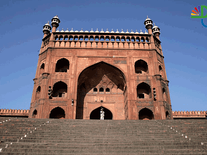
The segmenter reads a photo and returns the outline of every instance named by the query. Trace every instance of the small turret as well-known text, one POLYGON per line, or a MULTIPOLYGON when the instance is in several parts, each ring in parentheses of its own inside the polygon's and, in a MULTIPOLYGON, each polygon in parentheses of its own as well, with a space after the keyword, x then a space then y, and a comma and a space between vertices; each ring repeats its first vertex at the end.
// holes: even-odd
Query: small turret
POLYGON ((60 21, 57 15, 53 17, 51 21, 51 24, 53 28, 52 27, 52 32, 56 32, 56 30, 59 25, 60 21))
POLYGON ((148 30, 148 34, 152 34, 153 21, 149 18, 148 19, 148 15, 147 18, 144 23, 146 29, 148 30))
POLYGON ((160 28, 159 27, 155 25, 155 24, 154 22, 154 27, 152 29, 153 34, 157 37, 158 40, 159 38, 160 32, 160 28))
POLYGON ((49 23, 49 20, 48 23, 46 23, 43 27, 43 32, 44 34, 43 39, 45 37, 50 33, 51 27, 49 23))

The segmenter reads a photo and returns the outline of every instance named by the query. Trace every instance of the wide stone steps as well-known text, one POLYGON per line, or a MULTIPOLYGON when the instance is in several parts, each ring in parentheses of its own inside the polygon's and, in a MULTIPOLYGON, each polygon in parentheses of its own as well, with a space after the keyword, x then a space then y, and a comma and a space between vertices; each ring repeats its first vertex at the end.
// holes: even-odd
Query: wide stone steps
MULTIPOLYGON (((67 120, 45 119, 28 119, 24 118, 20 119, 10 118, 11 119, 0 124, 0 140, 2 141, 0 144, 0 154, 52 154, 117 154, 121 155, 146 154, 150 155, 153 154, 190 154, 194 155, 201 154, 205 155, 207 152, 206 148, 207 144, 207 121, 205 120, 188 120, 184 121, 176 120, 162 120, 140 121, 129 120, 117 121, 107 120, 103 121, 97 120, 67 120)), ((3 120, 1 117, 0 122, 3 120)))

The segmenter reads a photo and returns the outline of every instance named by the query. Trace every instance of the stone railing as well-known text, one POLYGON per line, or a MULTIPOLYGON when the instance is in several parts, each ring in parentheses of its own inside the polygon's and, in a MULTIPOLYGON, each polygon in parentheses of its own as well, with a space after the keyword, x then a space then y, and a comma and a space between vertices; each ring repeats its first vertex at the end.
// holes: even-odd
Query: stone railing
POLYGON ((207 111, 173 111, 172 114, 173 114, 173 118, 206 118, 207 116, 207 111))
POLYGON ((151 49, 151 45, 150 36, 152 36, 145 31, 145 33, 141 32, 123 32, 123 29, 120 33, 118 30, 115 32, 112 30, 110 33, 107 29, 107 31, 95 31, 91 30, 90 32, 88 31, 72 31, 74 30, 68 31, 69 30, 63 31, 64 30, 60 31, 53 32, 53 35, 50 36, 54 38, 51 38, 52 44, 48 45, 48 41, 47 39, 43 40, 43 47, 41 48, 46 48, 50 46, 52 47, 56 47, 77 48, 108 48, 135 49, 151 49))
POLYGON ((29 111, 31 110, 24 110, 10 109, 0 109, 0 116, 28 116, 29 115, 29 111))

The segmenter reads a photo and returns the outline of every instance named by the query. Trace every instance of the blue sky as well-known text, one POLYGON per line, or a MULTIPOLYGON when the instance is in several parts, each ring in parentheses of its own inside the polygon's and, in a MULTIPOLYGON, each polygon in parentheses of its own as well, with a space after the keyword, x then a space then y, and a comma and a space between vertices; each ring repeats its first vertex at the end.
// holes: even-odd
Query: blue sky
MULTIPOLYGON (((170 81, 169 85, 172 107, 172 111, 180 111, 207 110, 207 47, 207 28, 202 26, 200 19, 194 19, 190 18, 192 9, 200 5, 207 5, 207 0, 161 0, 157 1, 151 0, 146 1, 130 0, 112 0, 108 1, 90 0, 78 0, 74 1, 68 0, 12 0, 0 1, 0 41, 1 39, 0 49, 0 109, 29 109, 30 105, 33 87, 33 79, 35 76, 38 59, 38 54, 41 44, 41 40, 43 36, 42 29, 44 24, 48 21, 51 21, 52 16, 58 15, 61 21, 59 29, 67 29, 81 30, 101 29, 127 30, 140 31, 145 31, 144 21, 148 15, 160 29, 161 33, 160 38, 161 40, 168 80, 170 81)), ((207 18, 203 20, 207 26, 207 18)), ((203 11, 206 15, 207 10, 203 11)))

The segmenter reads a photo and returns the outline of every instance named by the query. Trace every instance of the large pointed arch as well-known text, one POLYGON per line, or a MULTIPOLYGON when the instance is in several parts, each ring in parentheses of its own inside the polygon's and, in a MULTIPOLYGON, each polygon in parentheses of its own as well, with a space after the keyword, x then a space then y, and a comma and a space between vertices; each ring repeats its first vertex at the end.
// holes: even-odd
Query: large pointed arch
POLYGON ((65 118, 65 112, 61 107, 57 107, 51 110, 49 118, 52 118, 61 119, 65 118))
POLYGON ((90 119, 100 119, 100 112, 101 108, 103 108, 104 114, 105 115, 104 118, 106 120, 112 120, 113 119, 113 115, 111 111, 108 109, 104 107, 101 106, 93 110, 90 114, 90 119))
POLYGON ((142 120, 150 120, 154 119, 154 115, 152 111, 151 110, 147 108, 144 108, 140 110, 139 113, 139 119, 142 120))
MULTIPOLYGON (((126 80, 124 74, 121 70, 114 66, 109 64, 102 61, 101 62, 94 64, 86 68, 80 73, 78 78, 77 95, 76 117, 78 119, 84 119, 84 105, 85 101, 84 100, 87 94, 90 90, 92 90, 99 84, 103 77, 105 77, 105 76, 114 83, 120 91, 124 92, 124 90, 126 86, 126 80)), ((127 102, 126 98, 125 100, 123 99, 123 105, 125 104, 124 102, 127 102)), ((89 115, 88 113, 88 119, 90 116, 89 115)), ((123 95, 123 94, 124 93, 120 94, 123 95)))

